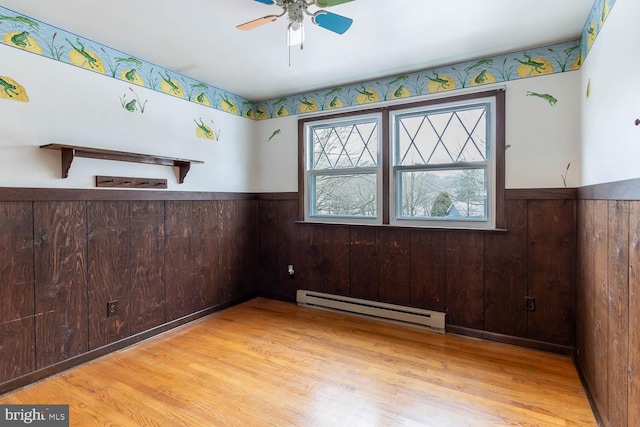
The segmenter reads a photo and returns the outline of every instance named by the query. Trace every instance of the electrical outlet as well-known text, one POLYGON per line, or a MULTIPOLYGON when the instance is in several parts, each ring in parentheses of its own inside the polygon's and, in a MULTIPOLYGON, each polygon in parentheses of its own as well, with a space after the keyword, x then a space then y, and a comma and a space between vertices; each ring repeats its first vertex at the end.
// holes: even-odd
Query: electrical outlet
POLYGON ((525 296, 525 311, 535 311, 535 299, 536 298, 532 297, 525 296))
POLYGON ((109 301, 107 304, 107 317, 109 317, 113 316, 117 314, 118 304, 118 300, 113 300, 115 301, 109 301))

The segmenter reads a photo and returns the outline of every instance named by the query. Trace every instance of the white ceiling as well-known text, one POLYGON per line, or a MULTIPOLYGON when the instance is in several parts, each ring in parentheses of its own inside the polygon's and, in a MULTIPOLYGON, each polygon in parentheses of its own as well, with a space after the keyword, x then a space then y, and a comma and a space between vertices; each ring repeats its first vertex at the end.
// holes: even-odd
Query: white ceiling
POLYGON ((131 55, 252 100, 257 101, 411 72, 529 48, 578 39, 595 0, 358 0, 331 8, 331 12, 354 18, 353 26, 342 36, 310 24, 305 26, 306 36, 304 50, 292 48, 290 67, 286 39, 286 18, 249 31, 236 30, 236 25, 270 14, 277 14, 282 9, 252 0, 113 0, 100 1, 55 0, 0 0, 2 6, 131 55))

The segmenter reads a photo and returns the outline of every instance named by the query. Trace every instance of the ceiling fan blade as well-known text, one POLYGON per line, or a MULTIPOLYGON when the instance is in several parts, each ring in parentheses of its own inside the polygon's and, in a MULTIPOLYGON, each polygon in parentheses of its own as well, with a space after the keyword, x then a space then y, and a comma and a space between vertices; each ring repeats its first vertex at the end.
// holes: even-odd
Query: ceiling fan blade
POLYGON ((315 14, 313 18, 313 22, 321 27, 339 34, 343 34, 349 29, 353 22, 351 18, 346 17, 329 12, 322 11, 315 14))
POLYGON ((273 0, 254 0, 261 3, 268 4, 270 5, 275 4, 275 1, 273 0))
MULTIPOLYGON (((349 2, 354 0, 316 0, 316 4, 320 7, 329 7, 349 2)), ((255 1, 259 1, 261 0, 257 0, 255 1)))
POLYGON ((276 15, 269 15, 244 23, 237 26, 236 28, 242 30, 250 30, 268 23, 275 21, 278 16, 276 15))

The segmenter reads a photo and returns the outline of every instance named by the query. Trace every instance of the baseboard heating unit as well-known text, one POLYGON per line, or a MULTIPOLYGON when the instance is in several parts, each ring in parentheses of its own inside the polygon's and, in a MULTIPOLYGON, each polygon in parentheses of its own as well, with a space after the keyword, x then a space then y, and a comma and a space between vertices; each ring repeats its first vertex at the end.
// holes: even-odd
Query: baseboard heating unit
POLYGON ((301 306, 371 318, 424 329, 441 333, 445 333, 445 313, 438 312, 379 302, 304 290, 297 290, 297 303, 301 306))

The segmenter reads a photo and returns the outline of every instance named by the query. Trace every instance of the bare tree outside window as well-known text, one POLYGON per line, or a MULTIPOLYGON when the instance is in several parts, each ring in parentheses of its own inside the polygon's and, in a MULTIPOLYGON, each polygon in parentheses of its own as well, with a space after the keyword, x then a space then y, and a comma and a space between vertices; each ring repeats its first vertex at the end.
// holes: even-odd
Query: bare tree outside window
POLYGON ((310 160, 311 186, 313 190, 312 211, 314 215, 326 216, 373 217, 378 215, 378 177, 377 175, 379 146, 378 136, 379 130, 378 119, 375 117, 367 119, 335 124, 314 126, 311 130, 313 153, 310 160))
POLYGON ((376 216, 377 212, 376 197, 376 184, 375 175, 367 174, 355 174, 351 175, 320 175, 316 177, 315 186, 316 195, 315 202, 315 212, 319 215, 338 215, 361 216, 376 216))

